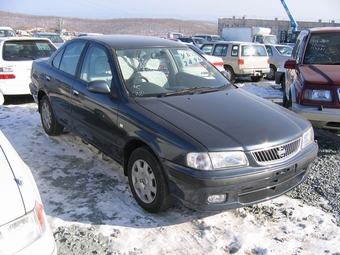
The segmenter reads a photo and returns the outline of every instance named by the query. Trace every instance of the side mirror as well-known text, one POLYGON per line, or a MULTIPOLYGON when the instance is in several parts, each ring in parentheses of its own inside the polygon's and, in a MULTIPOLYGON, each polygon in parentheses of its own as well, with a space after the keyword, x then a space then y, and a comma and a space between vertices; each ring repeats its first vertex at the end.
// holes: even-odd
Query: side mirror
POLYGON ((297 65, 295 60, 287 60, 284 64, 284 68, 289 69, 296 69, 297 65))
POLYGON ((111 93, 110 92, 110 88, 108 84, 105 80, 96 80, 89 82, 87 85, 87 90, 94 93, 107 94, 111 93))

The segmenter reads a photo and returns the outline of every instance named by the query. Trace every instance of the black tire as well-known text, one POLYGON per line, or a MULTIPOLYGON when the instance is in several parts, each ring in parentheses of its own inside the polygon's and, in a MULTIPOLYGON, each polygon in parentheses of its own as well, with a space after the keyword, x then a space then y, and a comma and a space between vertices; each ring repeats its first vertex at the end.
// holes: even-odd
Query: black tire
POLYGON ((283 74, 281 80, 280 85, 281 83, 281 88, 284 92, 285 90, 285 74, 283 74))
POLYGON ((262 80, 263 78, 263 76, 251 76, 251 80, 254 82, 258 82, 262 80))
POLYGON ((225 69, 225 70, 228 74, 228 77, 227 77, 230 81, 234 83, 235 81, 235 74, 233 70, 230 66, 226 66, 225 69))
POLYGON ((172 202, 169 191, 167 183, 162 170, 162 167, 158 160, 151 150, 145 146, 136 149, 131 155, 129 159, 128 166, 128 176, 130 188, 132 192, 134 198, 141 207, 145 210, 151 213, 155 213, 165 211, 171 206, 172 202))
POLYGON ((42 125, 46 133, 51 136, 57 136, 61 134, 62 134, 64 128, 63 125, 58 122, 54 114, 53 110, 49 101, 48 97, 46 95, 42 97, 40 104, 40 114, 42 125))
POLYGON ((274 80, 275 78, 275 74, 277 70, 275 66, 274 65, 270 65, 270 72, 266 75, 266 79, 270 80, 274 80))
POLYGON ((287 99, 287 97, 285 93, 283 95, 283 100, 282 105, 286 108, 291 110, 292 106, 292 101, 287 99))

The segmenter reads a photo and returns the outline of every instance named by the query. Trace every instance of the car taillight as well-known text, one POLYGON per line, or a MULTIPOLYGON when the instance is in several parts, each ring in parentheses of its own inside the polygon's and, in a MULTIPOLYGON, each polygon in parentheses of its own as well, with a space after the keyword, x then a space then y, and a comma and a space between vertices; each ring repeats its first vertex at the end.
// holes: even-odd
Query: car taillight
POLYGON ((9 73, 14 71, 12 67, 0 67, 0 79, 14 79, 17 77, 13 74, 2 74, 5 73, 9 73))
POLYGON ((238 65, 244 65, 244 59, 238 59, 238 65))
POLYGON ((268 57, 267 62, 269 65, 270 63, 270 59, 268 57))
POLYGON ((223 67, 224 66, 224 62, 213 62, 212 64, 217 67, 223 67))
POLYGON ((14 79, 17 77, 13 74, 0 74, 0 79, 14 79))

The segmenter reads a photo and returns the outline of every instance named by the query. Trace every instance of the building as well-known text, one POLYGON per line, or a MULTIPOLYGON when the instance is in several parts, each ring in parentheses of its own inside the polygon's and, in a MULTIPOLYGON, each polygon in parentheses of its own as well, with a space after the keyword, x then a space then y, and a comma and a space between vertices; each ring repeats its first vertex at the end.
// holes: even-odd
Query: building
MULTIPOLYGON (((255 19, 237 18, 235 16, 231 18, 218 18, 218 34, 221 36, 223 27, 266 27, 271 29, 271 34, 276 35, 278 39, 282 37, 282 31, 291 32, 292 30, 291 24, 290 20, 280 20, 276 18, 275 20, 263 20, 255 19)), ((307 21, 297 21, 298 25, 298 30, 302 30, 307 28, 318 27, 340 27, 340 23, 336 23, 332 20, 328 22, 322 22, 322 19, 317 22, 307 21)))

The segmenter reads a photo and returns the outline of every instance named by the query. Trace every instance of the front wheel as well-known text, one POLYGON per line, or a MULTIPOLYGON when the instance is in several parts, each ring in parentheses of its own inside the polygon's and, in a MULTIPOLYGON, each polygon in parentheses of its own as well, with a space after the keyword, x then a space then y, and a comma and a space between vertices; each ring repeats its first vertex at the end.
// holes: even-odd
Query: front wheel
POLYGON ((42 97, 40 105, 40 111, 41 121, 44 129, 47 134, 51 136, 55 136, 60 135, 63 131, 64 127, 57 120, 52 109, 51 105, 47 96, 46 95, 42 97))
POLYGON ((135 150, 131 155, 128 164, 128 176, 130 188, 135 199, 140 206, 147 211, 153 213, 164 211, 169 208, 172 203, 169 190, 162 169, 162 167, 157 159, 151 150, 147 147, 140 147, 135 150))

